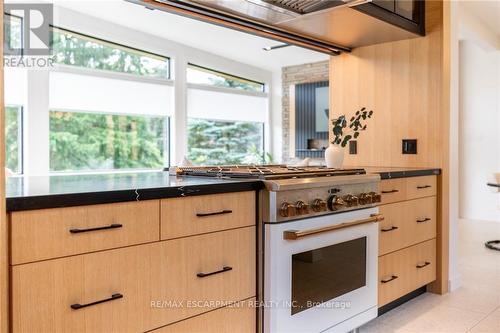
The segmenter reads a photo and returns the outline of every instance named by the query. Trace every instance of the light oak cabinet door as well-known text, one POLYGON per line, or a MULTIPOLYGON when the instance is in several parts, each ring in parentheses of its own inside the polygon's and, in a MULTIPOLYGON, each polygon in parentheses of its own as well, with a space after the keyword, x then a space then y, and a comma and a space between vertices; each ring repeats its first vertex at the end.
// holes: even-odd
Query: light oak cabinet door
POLYGON ((148 201, 120 203, 86 206, 15 212, 11 214, 11 264, 15 265, 30 262, 132 245, 155 241, 159 241, 159 200, 152 200, 148 201))
POLYGON ((255 243, 256 231, 255 227, 247 227, 237 229, 172 240, 161 243, 158 251, 160 255, 158 281, 152 295, 153 306, 152 310, 153 322, 156 327, 171 323, 241 300, 256 296, 256 252, 255 243), (170 306, 168 302, 174 302, 170 306))
POLYGON ((430 175, 432 176, 411 177, 407 179, 407 196, 408 200, 425 197, 431 196, 435 196, 437 193, 437 176, 430 175))
POLYGON ((432 239, 395 252, 379 257, 379 289, 378 303, 379 307, 384 305, 410 292, 435 280, 436 276, 436 240, 432 239))
POLYGON ((208 195, 179 198, 165 199, 161 201, 161 239, 170 239, 235 228, 248 226, 252 226, 256 224, 255 216, 256 206, 256 195, 254 191, 247 192, 227 193, 222 194, 208 195))
POLYGON ((379 241, 379 255, 383 255, 436 237, 436 197, 429 197, 419 199, 389 204, 380 206, 380 213, 385 217, 384 221, 380 222, 379 241))
POLYGON ((162 328, 152 331, 154 333, 256 333, 256 309, 253 305, 255 298, 248 301, 244 301, 228 307, 215 310, 162 328))
POLYGON ((385 204, 389 203, 402 201, 406 200, 406 178, 399 178, 397 179, 390 179, 382 180, 380 183, 381 200, 381 204, 385 204))
POLYGON ((123 332, 142 332, 155 327, 151 325, 151 298, 155 289, 154 283, 159 273, 158 268, 159 258, 158 243, 156 243, 94 253, 12 267, 12 332, 59 332, 63 333, 88 332, 96 333, 123 332), (99 304, 89 305, 103 300, 109 300, 99 304), (83 307, 74 309, 78 304, 83 307))

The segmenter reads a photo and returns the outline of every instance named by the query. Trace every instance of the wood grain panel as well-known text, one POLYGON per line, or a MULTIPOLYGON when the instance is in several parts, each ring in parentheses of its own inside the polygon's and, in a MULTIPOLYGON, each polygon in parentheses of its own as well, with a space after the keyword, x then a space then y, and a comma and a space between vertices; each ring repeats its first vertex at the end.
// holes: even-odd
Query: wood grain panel
POLYGON ((412 199, 425 197, 430 196, 435 196, 437 193, 437 176, 424 176, 422 177, 415 177, 407 178, 407 198, 408 200, 412 199))
POLYGON ((15 212, 11 214, 12 254, 12 264, 17 264, 107 249, 159 240, 159 200, 149 200, 151 201, 132 202, 85 206, 27 211, 15 212), (70 229, 83 229, 109 226, 113 224, 122 224, 120 228, 77 233, 71 233, 70 229))
POLYGON ((231 306, 215 310, 177 323, 152 331, 152 333, 232 333, 236 332, 241 333, 256 333, 256 309, 251 304, 256 301, 254 298, 247 301, 239 302, 231 306))
POLYGON ((152 293, 158 278, 158 264, 159 260, 158 243, 149 244, 88 254, 16 266, 12 267, 12 332, 94 332, 142 332, 155 327, 150 324, 151 309, 150 304, 152 293), (78 303, 83 304, 108 298, 115 293, 123 294, 123 298, 73 311, 70 305, 78 303))
POLYGON ((436 197, 427 197, 425 198, 407 201, 380 206, 380 213, 385 217, 384 221, 380 222, 379 245, 379 255, 383 255, 436 237, 436 197))
POLYGON ((254 191, 229 193, 178 198, 165 199, 161 201, 161 239, 170 239, 211 232, 230 229, 240 227, 255 225, 256 200, 254 191), (206 214, 219 213, 224 211, 228 211, 228 213, 204 216, 197 216, 197 214, 206 214))
POLYGON ((407 187, 405 178, 400 178, 398 179, 392 179, 382 180, 379 187, 381 194, 381 204, 385 204, 390 203, 402 201, 406 200, 406 193, 407 187))
POLYGON ((160 255, 158 288, 154 290, 152 301, 177 301, 180 306, 153 307, 153 321, 156 328, 171 323, 220 307, 226 304, 256 296, 256 269, 255 226, 242 228, 161 242, 161 246, 158 251, 160 255), (198 277, 197 274, 214 272, 222 269, 230 266, 231 270, 205 277, 198 277))

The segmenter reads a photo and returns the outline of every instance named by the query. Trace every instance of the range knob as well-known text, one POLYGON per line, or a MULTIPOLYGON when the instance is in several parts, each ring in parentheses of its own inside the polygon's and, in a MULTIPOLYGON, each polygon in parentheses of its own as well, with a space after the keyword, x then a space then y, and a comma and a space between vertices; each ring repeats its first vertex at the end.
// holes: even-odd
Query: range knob
POLYGON ((295 206, 297 214, 298 215, 308 214, 309 212, 309 205, 304 202, 299 200, 299 201, 296 202, 295 206))
POLYGON ((349 194, 344 197, 344 201, 346 202, 348 208, 349 207, 353 207, 358 205, 359 200, 357 196, 351 195, 349 194))
POLYGON ((381 201, 381 195, 375 192, 371 192, 369 193, 372 197, 372 203, 380 203, 381 201))
POLYGON ((312 210, 315 212, 319 212, 328 210, 327 209, 327 202, 321 199, 315 199, 312 203, 312 210))
POLYGON ((292 217, 296 215, 296 207, 293 205, 287 202, 284 202, 281 206, 279 212, 282 217, 292 217))
POLYGON ((329 210, 335 211, 341 208, 346 205, 345 201, 340 197, 335 195, 331 195, 328 199, 327 203, 328 207, 329 210))
POLYGON ((372 195, 367 193, 362 193, 359 198, 360 204, 364 205, 371 204, 372 202, 372 195))

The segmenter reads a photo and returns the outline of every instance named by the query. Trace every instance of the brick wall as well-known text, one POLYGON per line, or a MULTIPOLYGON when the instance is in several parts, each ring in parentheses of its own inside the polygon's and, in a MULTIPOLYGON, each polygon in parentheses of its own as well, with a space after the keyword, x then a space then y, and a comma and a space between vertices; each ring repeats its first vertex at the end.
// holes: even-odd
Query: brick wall
POLYGON ((290 160, 289 141, 290 130, 289 123, 289 118, 290 106, 289 93, 290 85, 294 84, 305 83, 329 80, 329 61, 324 61, 320 62, 285 67, 282 70, 282 129, 283 154, 282 158, 284 162, 290 160))

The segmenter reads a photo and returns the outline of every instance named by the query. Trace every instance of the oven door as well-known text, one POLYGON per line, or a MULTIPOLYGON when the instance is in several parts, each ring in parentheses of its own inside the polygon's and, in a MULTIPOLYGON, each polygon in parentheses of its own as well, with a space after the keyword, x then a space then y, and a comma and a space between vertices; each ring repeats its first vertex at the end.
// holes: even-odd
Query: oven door
POLYGON ((378 222, 363 223, 344 228, 328 230, 343 223, 359 221, 378 213, 377 207, 283 223, 266 224, 264 240, 264 332, 320 332, 324 331, 345 332, 353 329, 376 317, 377 311, 378 222), (317 233, 305 236, 303 234, 315 229, 317 233), (302 237, 284 237, 285 232, 289 235, 302 237))

